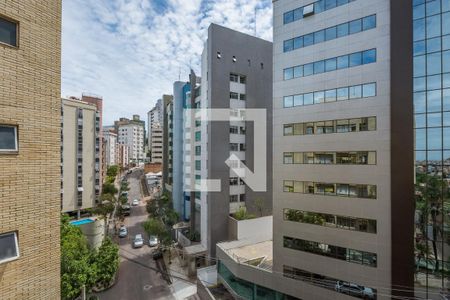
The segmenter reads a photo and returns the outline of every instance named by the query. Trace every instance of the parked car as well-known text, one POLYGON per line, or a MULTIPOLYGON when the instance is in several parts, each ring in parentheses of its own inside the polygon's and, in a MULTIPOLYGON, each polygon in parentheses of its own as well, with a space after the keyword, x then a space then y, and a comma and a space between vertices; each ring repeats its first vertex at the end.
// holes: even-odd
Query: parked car
POLYGON ((131 209, 130 205, 126 204, 124 205, 122 205, 122 211, 124 216, 129 216, 131 213, 131 209))
POLYGON ((149 238, 149 246, 151 247, 153 247, 157 246, 159 242, 157 237, 153 235, 152 234, 149 238))
POLYGON ((127 236, 128 234, 127 228, 125 226, 121 226, 123 227, 120 227, 119 232, 119 237, 122 238, 127 236))
POLYGON ((374 291, 370 288, 369 288, 355 284, 342 281, 337 281, 336 285, 335 286, 335 290, 338 292, 352 296, 365 299, 375 299, 375 295, 374 291))
POLYGON ((144 242, 142 235, 143 234, 137 234, 134 239, 133 242, 133 248, 139 248, 143 246, 144 242))
POLYGON ((139 204, 139 200, 138 199, 134 199, 132 202, 133 207, 134 206, 138 206, 139 204))

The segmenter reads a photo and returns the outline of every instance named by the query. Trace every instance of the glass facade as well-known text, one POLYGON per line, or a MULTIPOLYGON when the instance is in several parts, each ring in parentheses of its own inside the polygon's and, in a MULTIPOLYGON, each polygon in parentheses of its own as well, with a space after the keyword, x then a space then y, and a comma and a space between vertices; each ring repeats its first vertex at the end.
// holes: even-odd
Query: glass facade
POLYGON ((414 95, 415 131, 416 208, 415 217, 415 252, 416 272, 415 276, 416 296, 429 299, 448 299, 443 297, 450 294, 450 141, 450 0, 412 0, 413 4, 414 54, 414 95))

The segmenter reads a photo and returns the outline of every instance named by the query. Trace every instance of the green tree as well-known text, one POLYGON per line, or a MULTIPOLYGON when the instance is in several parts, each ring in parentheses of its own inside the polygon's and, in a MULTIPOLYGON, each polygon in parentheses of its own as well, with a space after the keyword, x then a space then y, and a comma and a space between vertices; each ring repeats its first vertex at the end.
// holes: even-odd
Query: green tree
POLYGON ((246 207, 240 207, 233 215, 233 217, 237 220, 241 220, 252 219, 256 217, 255 215, 251 214, 249 214, 245 208, 246 207))
POLYGON ((61 219, 61 293, 62 299, 73 299, 80 295, 83 285, 89 290, 94 284, 96 280, 96 269, 91 265, 92 258, 92 254, 88 246, 87 240, 79 228, 70 224, 69 219, 67 215, 63 215, 61 219))
POLYGON ((104 237, 105 239, 108 235, 108 226, 107 221, 109 216, 113 213, 114 209, 114 196, 109 195, 111 194, 105 194, 107 195, 102 195, 102 202, 92 209, 93 213, 100 216, 101 220, 102 218, 104 222, 104 237))
POLYGON ((114 165, 107 167, 107 173, 106 171, 107 176, 112 177, 116 177, 118 174, 119 170, 119 166, 115 165, 114 165))
POLYGON ((102 192, 104 194, 108 194, 115 195, 118 191, 114 184, 115 183, 107 183, 106 181, 103 185, 102 192))
POLYGON ((108 287, 114 278, 118 270, 119 266, 119 248, 110 238, 106 238, 96 253, 95 258, 95 262, 97 273, 97 283, 104 287, 108 287))

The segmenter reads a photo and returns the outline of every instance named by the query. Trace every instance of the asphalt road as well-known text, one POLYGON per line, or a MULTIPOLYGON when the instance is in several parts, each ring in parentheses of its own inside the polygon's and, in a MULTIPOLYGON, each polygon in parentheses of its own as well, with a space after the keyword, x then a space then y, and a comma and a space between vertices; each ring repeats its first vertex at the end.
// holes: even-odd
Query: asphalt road
POLYGON ((115 240, 119 242, 120 252, 120 263, 118 279, 114 286, 102 293, 98 294, 101 300, 129 300, 152 299, 175 299, 172 295, 166 281, 162 278, 161 274, 147 267, 157 268, 151 254, 153 249, 148 246, 148 237, 145 233, 141 225, 146 220, 148 215, 145 209, 145 204, 142 200, 139 177, 144 173, 139 169, 128 175, 129 189, 129 201, 136 199, 140 200, 139 206, 132 206, 130 216, 125 218, 125 225, 128 229, 128 237, 119 239, 118 236, 115 240), (142 248, 132 249, 132 238, 139 233, 143 234, 145 242, 142 248))

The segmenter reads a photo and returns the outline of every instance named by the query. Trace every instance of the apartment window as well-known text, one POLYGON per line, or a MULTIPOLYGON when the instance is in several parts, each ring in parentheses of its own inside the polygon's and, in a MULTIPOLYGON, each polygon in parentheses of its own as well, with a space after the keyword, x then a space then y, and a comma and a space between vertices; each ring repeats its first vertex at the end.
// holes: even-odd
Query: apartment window
POLYGON ((15 47, 19 46, 18 45, 18 23, 0 16, 0 43, 15 47))
POLYGON ((283 16, 283 23, 286 24, 303 19, 314 14, 317 14, 337 7, 343 5, 345 5, 352 2, 356 0, 319 0, 301 7, 299 7, 293 10, 285 12, 283 16))
POLYGON ((287 96, 283 97, 283 104, 284 108, 294 107, 307 105, 327 103, 332 102, 367 98, 376 96, 376 83, 369 83, 365 84, 348 87, 345 87, 334 89, 320 91, 316 91, 311 93, 292 95, 287 96))
POLYGON ((376 220, 336 215, 312 212, 303 211, 292 209, 284 209, 284 220, 289 221, 310 224, 334 228, 356 231, 376 234, 377 230, 377 224, 376 220))
POLYGON ((336 259, 343 260, 348 262, 355 263, 372 267, 377 267, 377 254, 369 252, 336 246, 330 245, 323 243, 284 236, 283 241, 284 247, 287 248, 323 256, 336 259))
POLYGON ((235 143, 230 143, 230 151, 239 151, 239 144, 235 143))
POLYGON ((239 94, 239 99, 245 101, 246 99, 246 94, 239 94))
POLYGON ((376 165, 376 151, 361 151, 359 152, 286 152, 283 154, 284 160, 283 158, 284 164, 334 164, 341 165, 339 164, 354 165, 376 165))
POLYGON ((239 150, 242 151, 246 151, 246 145, 241 143, 240 145, 239 143, 239 150))
POLYGON ((366 17, 358 19, 314 32, 310 33, 287 40, 284 41, 284 52, 287 52, 324 42, 332 40, 349 35, 372 29, 376 27, 376 15, 371 15, 366 17))
POLYGON ((238 100, 239 98, 239 94, 234 92, 230 92, 230 99, 234 99, 238 100))
POLYGON ((200 160, 196 160, 195 163, 195 170, 200 171, 201 169, 201 161, 200 160))
POLYGON ((240 82, 242 84, 246 84, 246 76, 241 76, 243 75, 239 76, 240 82))
POLYGON ((195 141, 201 141, 201 133, 202 132, 199 131, 195 132, 195 141))
POLYGON ((230 133, 233 134, 237 134, 239 133, 239 129, 238 126, 230 126, 230 133))
POLYGON ((331 183, 326 183, 303 181, 285 180, 283 183, 283 191, 289 193, 294 193, 311 194, 333 196, 348 197, 370 199, 376 199, 377 193, 375 185, 357 184, 331 183))
POLYGON ((201 154, 201 146, 195 146, 195 154, 196 156, 200 156, 201 154))
POLYGON ((229 199, 230 203, 240 202, 239 201, 239 195, 230 195, 229 199))
POLYGON ((5 125, 1 125, 0 123, 0 153, 6 153, 17 152, 18 150, 18 132, 17 134, 18 129, 17 126, 5 125))
POLYGON ((19 258, 19 252, 18 239, 17 232, 10 232, 8 233, 4 233, 0 234, 0 264, 15 260, 19 258))
POLYGON ((369 287, 359 285, 355 283, 352 283, 341 280, 335 279, 331 277, 325 276, 319 274, 306 271, 292 267, 288 266, 283 266, 283 274, 285 277, 305 282, 312 285, 331 290, 336 292, 348 295, 356 298, 365 299, 369 298, 372 299, 377 299, 377 290, 369 287))
POLYGON ((239 82, 239 75, 235 74, 230 74, 230 81, 233 82, 239 82))
POLYGON ((231 177, 229 181, 230 185, 231 186, 235 186, 239 184, 239 178, 237 177, 231 177))

